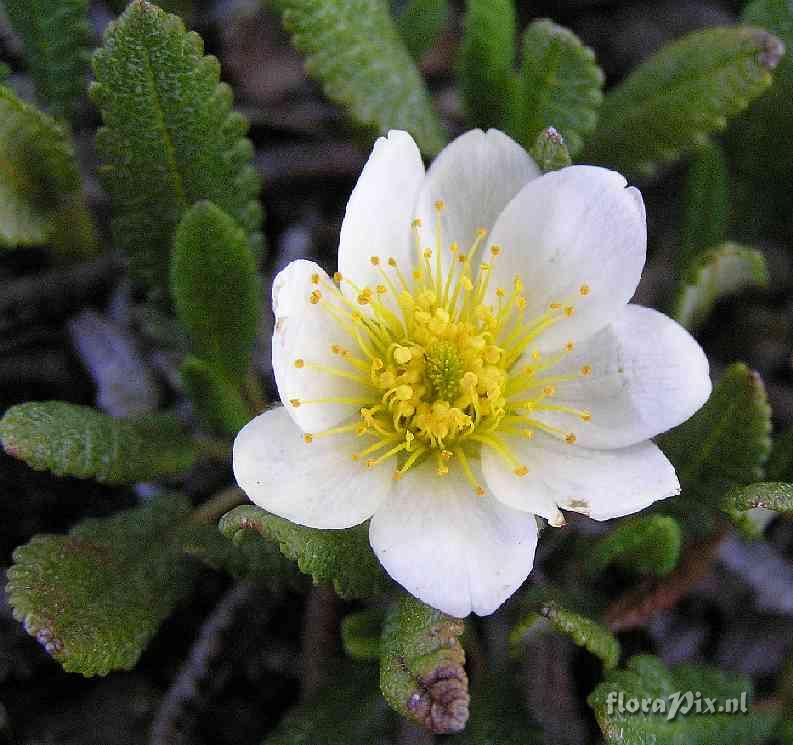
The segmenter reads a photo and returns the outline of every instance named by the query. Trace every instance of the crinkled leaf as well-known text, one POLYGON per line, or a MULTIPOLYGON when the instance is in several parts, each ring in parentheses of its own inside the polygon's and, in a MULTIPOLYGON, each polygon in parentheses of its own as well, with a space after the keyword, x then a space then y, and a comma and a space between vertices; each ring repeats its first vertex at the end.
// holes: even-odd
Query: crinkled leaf
POLYGON ((747 486, 735 487, 729 491, 725 499, 728 504, 738 510, 743 511, 759 507, 779 512, 793 513, 793 483, 781 482, 758 482, 747 486))
POLYGON ((308 700, 289 711, 275 730, 264 741, 261 745, 355 745, 388 743, 393 732, 394 723, 382 698, 377 692, 376 668, 371 665, 349 663, 331 672, 332 678, 331 682, 308 700))
POLYGON ((745 676, 727 673, 703 666, 685 665, 667 669, 659 659, 647 654, 630 658, 626 670, 612 670, 588 698, 608 745, 714 745, 718 743, 740 743, 748 745, 760 745, 773 729, 775 716, 764 713, 720 713, 717 706, 726 705, 727 699, 735 699, 736 706, 740 704, 742 693, 746 695, 747 707, 751 704, 753 692, 751 680, 745 676), (659 699, 665 702, 666 713, 620 712, 618 704, 620 694, 625 704, 630 699, 659 699), (716 713, 696 713, 696 708, 684 711, 688 691, 693 702, 698 691, 703 702, 705 697, 715 699, 716 713), (675 693, 683 696, 677 715, 669 721, 668 714, 675 693), (609 706, 610 694, 612 702, 611 711, 609 706))
POLYGON ((528 147, 533 143, 538 133, 552 125, 565 138, 569 152, 574 156, 580 151, 586 136, 594 130, 597 120, 597 112, 603 99, 604 75, 595 61, 594 51, 584 46, 575 34, 549 20, 538 20, 531 23, 524 33, 522 44, 522 64, 513 101, 514 107, 511 116, 511 133, 528 147))
POLYGON ((483 128, 494 127, 505 128, 514 94, 514 71, 517 25, 514 0, 467 0, 463 34, 458 61, 458 77, 469 125, 483 128))
POLYGON ((297 572, 293 562, 284 557, 276 545, 264 539, 254 531, 240 531, 232 542, 221 534, 215 524, 190 524, 182 533, 183 546, 186 553, 215 569, 226 571, 234 577, 240 579, 249 579, 261 584, 273 591, 280 591, 286 588, 301 589, 305 579, 297 572))
POLYGON ((230 216, 210 202, 203 201, 192 206, 184 215, 176 231, 170 272, 172 293, 178 318, 189 335, 194 353, 225 371, 231 381, 240 382, 249 366, 258 324, 260 289, 255 260, 244 232, 230 216))
POLYGON ((72 119, 84 91, 89 58, 88 48, 91 40, 91 30, 88 20, 88 0, 4 0, 5 9, 14 29, 21 38, 24 45, 26 58, 39 98, 54 116, 64 119, 72 119))
POLYGON ((741 111, 771 84, 771 72, 779 61, 783 51, 782 43, 774 36, 757 28, 739 27, 708 29, 691 33, 669 44, 642 64, 622 83, 607 94, 600 110, 598 125, 583 157, 586 162, 602 163, 626 173, 651 173, 659 162, 677 159, 682 153, 706 142, 709 133, 726 128, 727 119, 741 111))
POLYGON ((92 222, 83 200, 81 180, 71 142, 65 130, 49 116, 22 101, 8 88, 0 85, 0 247, 42 244, 51 240, 56 247, 67 253, 91 253, 96 246, 92 222))
POLYGON ((678 273, 682 276, 688 274, 697 257, 707 250, 715 248, 726 241, 730 206, 729 193, 729 176, 726 159, 721 145, 716 142, 711 142, 698 150, 689 166, 684 197, 684 212, 681 236, 681 248, 677 258, 678 273))
POLYGON ((350 614, 343 619, 341 625, 341 635, 344 648, 347 654, 354 659, 361 660, 380 660, 381 642, 384 614, 381 608, 375 607, 350 614))
POLYGON ((120 513, 110 518, 84 520, 67 535, 40 534, 14 552, 14 566, 9 570, 7 593, 15 616, 25 627, 67 671, 90 676, 133 667, 148 642, 179 601, 190 589, 195 567, 181 557, 182 550, 179 532, 190 510, 189 500, 168 495, 149 505, 120 513))
POLYGON ((688 329, 695 329, 705 321, 719 299, 738 292, 749 287, 764 287, 768 281, 768 269, 764 255, 760 251, 729 242, 705 252, 694 259, 678 290, 672 315, 679 322, 688 329))
POLYGON ((312 577, 315 583, 332 582, 337 593, 343 598, 360 598, 381 593, 389 587, 390 583, 373 553, 368 540, 368 524, 344 530, 324 530, 309 528, 290 522, 251 505, 236 507, 222 518, 219 525, 221 531, 226 537, 236 541, 238 532, 254 530, 267 540, 277 544, 284 555, 297 563, 300 571, 312 577))
POLYGON ((459 638, 464 630, 463 622, 434 609, 403 593, 397 602, 389 609, 383 629, 380 669, 380 684, 383 695, 391 707, 403 716, 436 733, 450 733, 462 731, 468 719, 469 707, 468 678, 464 668, 465 653, 459 638))
POLYGON ((659 438, 659 444, 674 465, 683 489, 682 496, 663 502, 664 508, 670 504, 677 504, 684 512, 698 503, 720 501, 727 489, 735 485, 749 484, 761 478, 770 449, 771 412, 760 376, 740 362, 728 368, 720 382, 715 387, 708 402, 689 420, 659 438))
POLYGON ((606 627, 590 618, 568 610, 553 602, 549 602, 542 605, 538 612, 530 612, 517 623, 510 634, 510 643, 514 650, 519 646, 527 631, 543 618, 547 619, 554 630, 571 638, 574 643, 585 648, 592 654, 600 658, 605 669, 611 669, 617 665, 620 655, 620 644, 614 636, 606 627))
POLYGON ((257 199, 259 180, 252 164, 253 146, 245 136, 247 124, 242 116, 231 110, 232 94, 228 85, 219 82, 220 66, 213 56, 203 56, 203 42, 197 34, 187 32, 181 20, 142 0, 134 0, 119 20, 108 26, 103 48, 96 52, 93 62, 97 82, 91 86, 91 96, 101 111, 104 123, 97 136, 97 147, 105 163, 102 170, 103 181, 111 197, 114 212, 113 227, 117 245, 127 254, 134 276, 150 287, 166 286, 173 235, 185 211, 194 203, 208 198, 232 217, 246 232, 256 253, 261 248, 261 209, 257 199))
POLYGON ((56 475, 95 479, 100 482, 111 484, 133 483, 180 473, 189 468, 196 458, 196 450, 192 441, 175 418, 163 415, 136 419, 116 419, 88 407, 57 401, 23 403, 9 408, 0 421, 0 440, 6 453, 23 461, 36 470, 48 470, 56 475))
POLYGON ((397 20, 397 26, 405 44, 413 57, 418 60, 431 46, 448 22, 448 0, 410 0, 406 8, 402 11, 397 20))
POLYGON ((356 121, 381 133, 395 128, 410 132, 423 152, 430 155, 437 153, 444 145, 446 138, 424 82, 397 29, 385 0, 278 0, 277 6, 283 11, 284 26, 291 32, 294 46, 306 55, 306 68, 309 74, 320 81, 328 98, 345 107, 356 121))
POLYGON ((532 157, 543 172, 555 171, 571 165, 571 158, 563 138, 555 128, 547 126, 537 137, 530 151, 532 157))
POLYGON ((223 370, 199 358, 189 355, 184 361, 180 369, 181 382, 199 415, 209 428, 231 435, 236 435, 251 418, 251 412, 242 398, 239 385, 231 382, 223 370))
POLYGON ((597 542, 588 558, 588 568, 593 572, 598 572, 614 562, 624 567, 641 573, 662 576, 672 571, 676 566, 679 559, 682 539, 680 525, 673 517, 664 515, 650 515, 642 517, 621 521, 614 530, 597 542))

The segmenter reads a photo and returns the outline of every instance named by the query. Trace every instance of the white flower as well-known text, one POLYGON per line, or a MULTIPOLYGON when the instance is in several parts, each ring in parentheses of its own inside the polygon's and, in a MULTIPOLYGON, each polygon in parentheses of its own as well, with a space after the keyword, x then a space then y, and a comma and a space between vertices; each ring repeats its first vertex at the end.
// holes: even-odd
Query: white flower
POLYGON ((642 196, 618 172, 578 165, 543 175, 523 149, 500 131, 472 131, 452 142, 426 172, 413 138, 397 130, 378 140, 349 201, 341 231, 338 272, 331 278, 314 262, 294 261, 274 279, 273 365, 283 406, 258 416, 239 433, 234 448, 234 471, 239 484, 256 504, 291 521, 316 528, 346 528, 370 519, 370 543, 390 576, 423 601, 454 616, 493 613, 529 576, 537 539, 536 514, 563 525, 562 507, 601 520, 629 514, 680 491, 674 468, 649 439, 691 417, 711 391, 706 356, 685 329, 656 311, 629 304, 645 262, 646 224, 642 196))

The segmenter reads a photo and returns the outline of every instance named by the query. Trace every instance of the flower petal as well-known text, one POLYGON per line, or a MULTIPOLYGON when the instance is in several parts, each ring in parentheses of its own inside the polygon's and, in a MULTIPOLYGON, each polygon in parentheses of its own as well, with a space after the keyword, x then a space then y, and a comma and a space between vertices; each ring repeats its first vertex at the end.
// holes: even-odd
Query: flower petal
POLYGON ((465 617, 472 611, 480 615, 491 614, 523 583, 532 568, 537 539, 537 525, 533 515, 508 508, 489 495, 477 496, 457 466, 445 477, 437 477, 431 463, 426 462, 412 470, 398 482, 388 501, 376 512, 370 524, 370 542, 381 563, 392 578, 421 600, 444 612, 457 617, 465 617))
POLYGON ((348 334, 319 303, 310 303, 311 292, 318 290, 325 297, 340 297, 338 292, 323 269, 312 261, 299 260, 291 263, 277 275, 273 283, 273 307, 275 322, 272 344, 273 369, 280 397, 291 417, 303 431, 315 433, 331 427, 353 416, 360 408, 362 404, 342 403, 307 404, 296 407, 289 403, 297 398, 302 401, 340 397, 362 398, 369 391, 363 384, 314 369, 309 363, 344 369, 345 365, 330 349, 335 344, 348 348, 355 343, 348 334), (301 369, 295 366, 298 358, 306 363, 301 369), (313 282, 313 278, 319 278, 319 285, 313 282))
POLYGON ((480 227, 490 231, 499 215, 514 196, 530 181, 540 176, 540 171, 532 159, 520 145, 499 130, 491 129, 486 132, 476 129, 465 133, 444 148, 429 168, 416 205, 416 216, 422 220, 422 246, 434 247, 436 211, 434 205, 439 199, 445 203, 442 214, 443 258, 448 258, 448 246, 453 242, 458 242, 462 252, 467 252, 480 227))
POLYGON ((548 503, 587 515, 599 521, 634 513, 659 500, 678 494, 680 487, 673 467, 658 447, 649 441, 618 450, 594 450, 564 443, 539 433, 532 441, 522 440, 513 448, 530 471, 525 477, 517 478, 492 449, 483 448, 482 465, 485 478, 497 499, 511 507, 541 514, 556 525, 563 524, 546 513, 548 503))
POLYGON ((393 484, 390 470, 386 468, 367 468, 365 464, 351 460, 351 454, 362 447, 355 434, 340 434, 317 439, 309 444, 304 443, 302 434, 284 409, 279 407, 261 414, 246 425, 237 436, 233 449, 233 470, 238 484, 255 504, 276 515, 305 526, 324 529, 339 529, 354 526, 369 518, 385 499, 393 484))
POLYGON ((579 345, 551 371, 552 375, 573 375, 576 380, 558 384, 551 403, 589 411, 592 420, 584 422, 573 416, 555 411, 536 411, 532 416, 564 431, 574 433, 578 444, 595 448, 620 448, 649 439, 687 420, 704 404, 711 392, 708 361, 702 349, 689 333, 673 320, 654 310, 629 304, 609 326, 579 345), (584 369, 591 374, 582 375, 584 369))
POLYGON ((574 306, 574 314, 544 331, 535 342, 536 348, 542 351, 561 347, 566 341, 583 339, 605 326, 631 298, 640 278, 646 255, 646 220, 641 194, 634 188, 626 188, 626 180, 616 172, 593 166, 572 166, 543 176, 529 183, 509 204, 498 219, 490 239, 503 250, 493 265, 490 287, 492 292, 499 287, 511 292, 516 274, 523 281, 527 303, 524 318, 531 319, 545 314, 551 303, 574 306), (585 284, 590 293, 583 298, 579 290, 585 284))
MULTIPOLYGON (((362 288, 367 285, 372 288, 382 282, 382 276, 369 260, 376 254, 385 261, 390 257, 395 257, 403 271, 409 271, 415 260, 411 231, 415 201, 425 173, 420 153, 413 139, 407 132, 393 130, 378 139, 350 197, 341 229, 338 261, 339 271, 362 288)), ((344 292, 350 295, 353 291, 348 286, 343 285, 344 292)))

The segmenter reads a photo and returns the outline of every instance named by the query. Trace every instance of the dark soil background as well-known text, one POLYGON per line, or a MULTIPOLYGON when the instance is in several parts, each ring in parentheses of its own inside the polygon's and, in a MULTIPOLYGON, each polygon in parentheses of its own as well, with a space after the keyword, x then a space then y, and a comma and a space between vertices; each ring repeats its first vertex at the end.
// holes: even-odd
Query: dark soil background
MULTIPOLYGON (((14 620, 0 593, 0 743, 63 745, 240 745, 259 743, 290 705, 322 679, 328 658, 341 649, 333 629, 343 609, 323 588, 301 595, 272 596, 265 590, 206 570, 190 600, 166 622, 134 671, 91 680, 65 673, 14 620)), ((141 413, 163 404, 184 406, 175 390, 177 361, 156 343, 169 331, 137 304, 108 239, 109 204, 97 181, 93 139, 99 114, 86 102, 76 137, 90 199, 104 232, 108 254, 86 264, 60 264, 44 247, 0 253, 0 412, 21 401, 55 399, 100 406, 114 415, 141 413)), ((238 108, 248 116, 262 182, 269 253, 262 268, 268 278, 293 258, 310 257, 334 270, 337 237, 345 204, 369 149, 304 73, 300 56, 292 50, 277 18, 253 0, 196 0, 188 21, 222 62, 224 78, 234 87, 238 108)), ((673 610, 657 612, 643 628, 620 634, 625 652, 652 651, 668 662, 705 661, 753 676, 760 699, 772 699, 793 634, 793 522, 777 518, 766 529, 767 542, 750 544, 730 534, 673 610)), ((730 361, 744 360, 764 377, 778 430, 793 424, 791 238, 780 230, 758 246, 768 254, 771 276, 770 288, 721 303, 699 336, 710 357, 714 379, 730 361)), ((594 49, 611 85, 664 42, 696 28, 735 23, 741 3, 696 0, 689 2, 563 0, 521 4, 521 21, 546 16, 569 27, 594 49)), ((147 488, 115 489, 35 472, 0 452, 0 573, 10 564, 12 550, 39 532, 62 532, 83 517, 107 515, 146 498, 147 488)), ((529 708, 546 729, 546 742, 577 745, 596 740, 597 727, 584 699, 598 679, 598 664, 562 637, 548 636, 533 644, 524 663, 523 688, 529 708)), ((671 299, 672 259, 678 247, 685 163, 642 185, 649 220, 650 258, 636 301, 664 309, 671 299)), ((443 119, 454 133, 464 128, 452 70, 462 11, 454 5, 447 30, 421 62, 443 119)), ((232 481, 230 468, 216 465, 199 467, 189 476, 185 490, 197 503, 232 481)), ((6 26, 0 26, 0 57, 13 67, 13 86, 30 92, 19 45, 6 26)), ((267 348, 272 323, 267 309, 257 363, 270 396, 273 391, 267 348)), ((537 561, 538 577, 552 564, 558 543, 545 535, 537 561)), ((114 14, 109 5, 95 1, 91 12, 98 36, 114 14)), ((480 623, 485 647, 503 631, 499 617, 480 623)), ((403 725, 398 743, 428 743, 432 738, 403 725)), ((589 532, 598 527, 582 518, 566 530, 589 532)), ((626 578, 611 574, 615 599, 627 586, 626 578)))

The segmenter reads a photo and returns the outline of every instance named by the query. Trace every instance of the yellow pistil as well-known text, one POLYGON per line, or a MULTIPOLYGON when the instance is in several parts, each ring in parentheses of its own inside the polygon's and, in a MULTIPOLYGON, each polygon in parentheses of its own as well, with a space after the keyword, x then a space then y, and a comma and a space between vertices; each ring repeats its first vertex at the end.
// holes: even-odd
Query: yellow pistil
MULTIPOLYGON (((446 242, 443 232, 444 201, 434 202, 433 245, 427 247, 421 219, 410 222, 415 250, 411 264, 374 255, 367 261, 381 276, 380 284, 360 286, 337 272, 333 284, 313 274, 309 302, 325 313, 350 340, 344 344, 325 342, 347 369, 311 360, 311 348, 301 349, 293 364, 296 369, 336 379, 335 396, 311 399, 292 398, 288 401, 294 409, 308 405, 349 404, 360 413, 353 421, 321 432, 303 435, 306 443, 343 432, 370 440, 350 456, 370 469, 389 461, 394 462, 393 478, 398 480, 418 464, 431 460, 434 472, 443 478, 456 468, 479 496, 485 493, 474 469, 484 448, 496 454, 517 478, 531 473, 519 456, 537 431, 574 445, 577 434, 537 418, 545 413, 582 423, 592 420, 591 412, 555 402, 565 384, 592 373, 592 366, 586 363, 572 370, 553 371, 575 348, 573 340, 563 344, 558 352, 542 353, 535 348, 547 329, 566 323, 575 314, 575 304, 592 294, 589 284, 579 284, 571 296, 552 299, 538 316, 530 314, 531 295, 518 275, 507 285, 491 290, 489 284, 495 261, 511 248, 491 243, 487 263, 477 258, 488 230, 476 230, 465 255, 457 242, 446 242), (341 392, 338 385, 356 385, 341 392), (351 291, 345 294, 338 288, 342 284, 351 291)), ((454 236, 463 242, 472 236, 454 236)))

